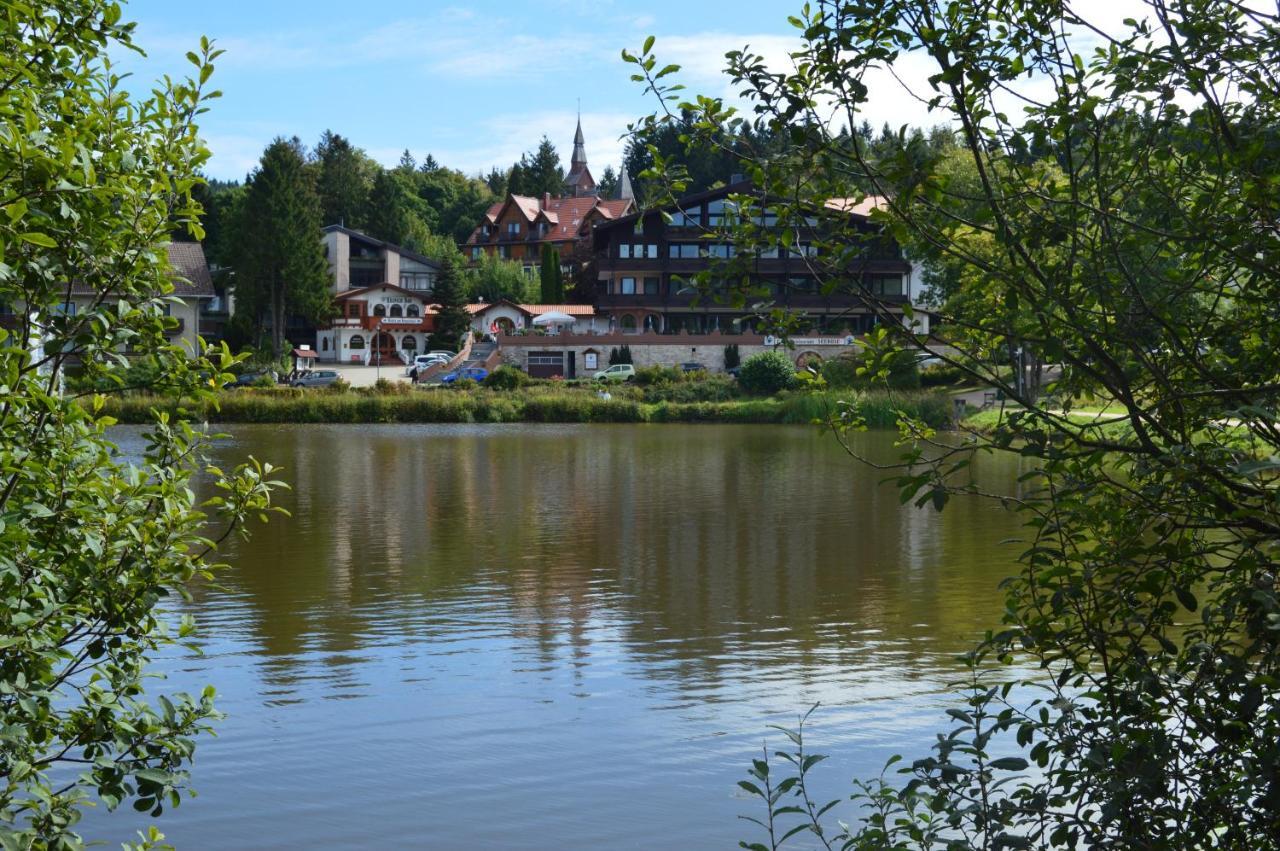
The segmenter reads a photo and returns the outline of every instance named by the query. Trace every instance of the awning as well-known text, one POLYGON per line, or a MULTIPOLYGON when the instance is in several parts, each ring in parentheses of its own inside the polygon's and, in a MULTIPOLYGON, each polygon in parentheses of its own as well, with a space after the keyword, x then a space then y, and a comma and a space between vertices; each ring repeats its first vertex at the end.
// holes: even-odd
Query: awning
POLYGON ((312 358, 318 358, 318 353, 312 349, 305 349, 297 348, 293 350, 293 356, 299 358, 311 359, 312 358))

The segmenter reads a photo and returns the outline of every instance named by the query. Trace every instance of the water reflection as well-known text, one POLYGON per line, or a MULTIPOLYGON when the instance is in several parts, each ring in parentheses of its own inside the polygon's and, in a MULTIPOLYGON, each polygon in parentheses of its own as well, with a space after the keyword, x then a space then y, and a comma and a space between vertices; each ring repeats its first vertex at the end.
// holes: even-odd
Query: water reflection
MULTIPOLYGON (((997 542, 1017 532, 1015 520, 991 503, 960 502, 941 514, 900 506, 896 491, 809 428, 709 427, 243 427, 218 451, 226 463, 250 453, 282 465, 295 489, 282 500, 293 514, 230 550, 221 590, 199 589, 193 606, 207 638, 207 657, 169 662, 174 687, 216 682, 232 715, 217 742, 203 744, 195 778, 202 797, 165 817, 165 830, 184 847, 358 847, 415 844, 429 834, 435 847, 732 847, 741 832, 732 785, 769 724, 821 699, 817 736, 832 755, 834 789, 937 724, 937 691, 956 674, 951 659, 999 615, 998 583, 1014 553, 997 542)), ((989 489, 1013 489, 1017 470, 986 458, 977 473, 989 489)), ((889 436, 868 435, 858 449, 883 461, 894 453, 889 436)), ((124 836, 130 817, 93 818, 90 825, 124 836)))

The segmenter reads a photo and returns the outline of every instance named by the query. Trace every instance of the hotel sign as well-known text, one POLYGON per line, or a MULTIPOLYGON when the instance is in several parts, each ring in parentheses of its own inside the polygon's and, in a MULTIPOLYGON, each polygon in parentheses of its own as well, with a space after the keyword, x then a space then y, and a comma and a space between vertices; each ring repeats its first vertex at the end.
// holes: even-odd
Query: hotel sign
MULTIPOLYGON (((843 337, 790 337, 790 342, 797 346, 841 346, 854 345, 854 335, 848 335, 843 337)), ((766 336, 764 340, 764 346, 778 346, 784 344, 784 339, 776 336, 766 336)))
POLYGON ((420 317, 381 317, 379 320, 381 325, 414 325, 418 324, 422 321, 420 317))

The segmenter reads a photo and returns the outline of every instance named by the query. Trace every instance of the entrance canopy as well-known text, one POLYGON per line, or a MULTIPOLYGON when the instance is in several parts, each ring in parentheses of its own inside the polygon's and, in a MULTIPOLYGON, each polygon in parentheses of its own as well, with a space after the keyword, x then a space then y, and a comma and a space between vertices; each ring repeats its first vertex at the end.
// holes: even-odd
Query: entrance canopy
POLYGON ((549 311, 538 316, 531 321, 536 326, 546 326, 553 325, 572 324, 575 320, 575 318, 566 313, 558 311, 549 311))

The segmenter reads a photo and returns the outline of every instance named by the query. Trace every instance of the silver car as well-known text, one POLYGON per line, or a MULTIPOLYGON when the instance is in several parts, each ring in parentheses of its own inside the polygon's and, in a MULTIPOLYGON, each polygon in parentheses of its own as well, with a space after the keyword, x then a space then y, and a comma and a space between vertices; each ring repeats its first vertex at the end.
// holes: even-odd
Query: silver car
POLYGON ((339 379, 339 375, 336 371, 330 370, 319 370, 297 377, 291 382, 291 386, 296 387, 320 387, 332 385, 339 379))

